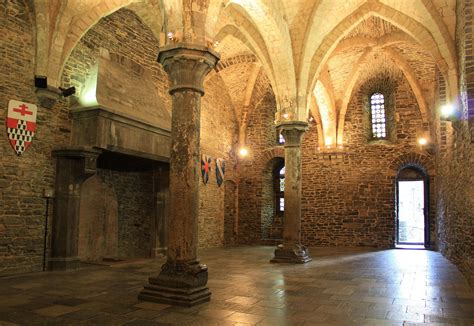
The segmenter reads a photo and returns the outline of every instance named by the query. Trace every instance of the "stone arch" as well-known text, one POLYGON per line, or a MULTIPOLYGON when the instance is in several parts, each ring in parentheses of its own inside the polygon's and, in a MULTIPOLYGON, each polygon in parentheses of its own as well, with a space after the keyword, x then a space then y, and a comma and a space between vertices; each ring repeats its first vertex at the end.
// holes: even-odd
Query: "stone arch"
POLYGON ((163 78, 165 73, 156 61, 156 53, 159 47, 159 43, 151 30, 134 11, 124 7, 102 18, 83 35, 67 59, 62 70, 61 83, 66 87, 75 86, 80 105, 91 105, 90 103, 99 100, 97 92, 97 82, 99 75, 98 63, 101 58, 115 62, 120 62, 123 67, 127 67, 131 70, 142 71, 152 71, 152 75, 156 76, 158 80, 168 83, 167 79, 163 78), (92 101, 86 101, 87 93, 92 93, 92 101), (123 24, 127 24, 133 28, 126 28, 123 24))
MULTIPOLYGON (((221 28, 215 37, 215 41, 222 42, 227 37, 232 36, 241 42, 258 58, 272 85, 275 87, 276 83, 270 56, 264 42, 262 37, 259 33, 256 27, 249 19, 239 12, 232 9, 232 6, 225 9, 228 10, 234 21, 234 24, 227 24, 221 28), (245 25, 245 28, 241 27, 245 25)), ((215 50, 219 51, 219 45, 215 50)))
MULTIPOLYGON (((302 56, 301 60, 308 60, 310 65, 301 65, 299 92, 306 92, 298 97, 306 99, 314 87, 321 70, 341 39, 355 26, 366 17, 373 15, 377 16, 389 22, 404 31, 418 42, 423 47, 428 50, 445 77, 447 77, 450 69, 455 69, 456 65, 455 59, 448 55, 443 57, 442 53, 449 53, 448 44, 443 44, 439 45, 435 40, 427 28, 419 22, 403 13, 379 2, 366 2, 340 22, 331 32, 327 34, 315 52, 311 54, 307 53, 302 56)), ((455 85, 450 85, 451 90, 455 90, 455 85)))
POLYGON ((425 154, 412 152, 412 153, 405 154, 400 156, 395 159, 389 164, 389 168, 391 172, 390 175, 393 177, 395 177, 401 169, 409 167, 414 168, 423 172, 430 176, 435 176, 435 171, 434 164, 432 158, 428 155, 425 154))
MULTIPOLYGON (((398 53, 389 47, 383 47, 382 51, 391 59, 402 72, 409 84, 414 94, 418 104, 418 108, 423 122, 427 123, 429 119, 428 105, 421 86, 418 79, 407 61, 398 53)), ((353 69, 350 74, 346 84, 345 90, 342 101, 338 119, 337 142, 339 144, 343 144, 345 118, 349 104, 353 94, 357 81, 361 74, 362 67, 367 61, 374 49, 367 48, 355 64, 353 69)), ((384 46, 388 43, 383 42, 379 45, 384 46)))
POLYGON ((273 159, 276 158, 284 158, 284 148, 281 146, 276 146, 266 150, 263 152, 259 161, 257 164, 264 166, 273 159))
MULTIPOLYGON (((101 2, 94 7, 89 9, 86 15, 74 16, 69 13, 64 14, 58 21, 57 27, 53 36, 53 46, 48 58, 44 58, 48 61, 48 76, 53 86, 59 86, 64 67, 73 50, 84 35, 103 18, 113 13, 122 8, 129 6, 131 2, 130 0, 117 0, 114 4, 107 2, 101 2)), ((162 6, 158 3, 144 3, 148 10, 141 10, 139 5, 135 4, 128 8, 135 13, 153 33, 159 43, 160 35, 164 22, 156 19, 158 17, 165 19, 160 13, 165 12, 162 6), (151 16, 150 12, 159 13, 151 16)), ((64 9, 68 12, 68 7, 64 9)))
POLYGON ((240 24, 240 26, 255 26, 255 22, 260 22, 251 36, 258 35, 262 40, 260 46, 266 48, 267 52, 272 53, 269 57, 268 63, 271 67, 273 75, 273 84, 277 100, 277 111, 286 111, 290 114, 297 116, 299 112, 292 112, 297 109, 296 102, 296 85, 294 82, 296 79, 292 51, 290 46, 291 40, 288 26, 279 12, 283 12, 281 3, 278 1, 266 1, 258 2, 245 0, 238 3, 234 2, 230 2, 226 8, 231 16, 240 14, 245 17, 249 24, 240 24))
POLYGON ((215 69, 218 72, 223 70, 233 65, 245 63, 253 63, 257 62, 257 58, 253 55, 243 54, 242 55, 238 55, 230 58, 227 58, 224 60, 219 61, 215 69))

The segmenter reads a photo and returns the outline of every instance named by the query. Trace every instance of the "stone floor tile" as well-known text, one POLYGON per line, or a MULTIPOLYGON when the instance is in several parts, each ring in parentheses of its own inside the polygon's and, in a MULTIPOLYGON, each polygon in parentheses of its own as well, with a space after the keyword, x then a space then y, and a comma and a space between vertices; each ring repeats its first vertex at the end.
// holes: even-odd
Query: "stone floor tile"
POLYGON ((21 324, 13 323, 6 321, 0 319, 0 325, 3 326, 16 326, 21 324))
POLYGON ((321 325, 401 325, 405 323, 420 324, 424 322, 431 324, 454 323, 461 325, 474 325, 474 292, 454 266, 438 253, 430 251, 385 250, 373 251, 365 249, 337 248, 312 248, 313 262, 304 265, 274 264, 267 263, 273 252, 273 247, 237 247, 223 249, 208 249, 200 251, 200 257, 209 267, 209 287, 212 293, 210 302, 191 308, 177 307, 155 303, 138 301, 137 297, 149 277, 160 270, 163 260, 142 260, 114 266, 95 266, 76 271, 39 273, 11 278, 0 278, 0 320, 10 323, 27 324, 35 323, 64 325, 81 323, 87 325, 115 325, 128 323, 139 325, 219 325, 254 324, 321 325), (73 311, 47 311, 54 306, 60 306, 64 309, 78 308, 73 311), (398 263, 407 259, 416 262, 414 266, 398 263), (44 309, 48 315, 34 313, 44 309))
POLYGON ((302 320, 300 320, 288 318, 278 317, 265 317, 264 319, 257 323, 257 326, 285 326, 289 325, 296 326, 304 325, 306 323, 302 320))
POLYGON ((244 323, 248 323, 255 324, 259 322, 265 318, 265 316, 245 313, 236 312, 224 318, 227 320, 244 323))
POLYGON ((144 309, 146 309, 160 311, 166 308, 169 308, 170 306, 170 305, 158 303, 150 302, 146 302, 144 301, 134 305, 134 307, 144 309))
POLYGON ((398 312, 394 312, 390 311, 387 316, 386 318, 390 320, 400 321, 407 322, 411 322, 420 323, 424 322, 424 316, 425 315, 416 313, 398 312))
POLYGON ((77 307, 73 307, 62 305, 54 305, 52 306, 51 306, 32 311, 33 312, 44 316, 55 317, 61 316, 65 314, 80 310, 81 309, 77 307))
POLYGON ((163 313, 153 321, 164 323, 177 324, 190 324, 197 318, 191 315, 190 315, 174 312, 167 312, 169 313, 163 313))
POLYGON ((68 319, 82 321, 102 316, 105 314, 99 311, 87 310, 79 310, 69 313, 65 314, 61 317, 68 319))
POLYGON ((235 313, 235 311, 222 309, 206 308, 201 310, 196 314, 201 316, 208 317, 218 319, 223 319, 228 316, 234 313, 235 313))
POLYGON ((383 319, 371 318, 367 318, 363 321, 362 325, 367 326, 404 326, 408 324, 403 322, 390 320, 383 319))
POLYGON ((239 304, 244 305, 252 305, 258 302, 260 300, 258 299, 253 297, 239 296, 233 296, 235 297, 225 300, 227 302, 239 304))

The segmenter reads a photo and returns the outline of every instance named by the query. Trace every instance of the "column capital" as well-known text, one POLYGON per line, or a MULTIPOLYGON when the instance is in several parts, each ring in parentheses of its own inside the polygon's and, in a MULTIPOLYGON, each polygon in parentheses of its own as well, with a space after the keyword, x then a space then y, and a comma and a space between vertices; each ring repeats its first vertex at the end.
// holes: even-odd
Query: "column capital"
POLYGON ((157 61, 161 64, 169 76, 170 82, 170 86, 169 93, 172 94, 178 91, 191 90, 204 95, 203 80, 210 70, 214 68, 220 58, 219 54, 210 48, 196 44, 182 42, 170 45, 160 48, 157 61))
POLYGON ((289 147, 300 146, 301 142, 302 136, 308 128, 308 123, 303 121, 286 121, 277 125, 283 135, 285 140, 284 147, 289 147))

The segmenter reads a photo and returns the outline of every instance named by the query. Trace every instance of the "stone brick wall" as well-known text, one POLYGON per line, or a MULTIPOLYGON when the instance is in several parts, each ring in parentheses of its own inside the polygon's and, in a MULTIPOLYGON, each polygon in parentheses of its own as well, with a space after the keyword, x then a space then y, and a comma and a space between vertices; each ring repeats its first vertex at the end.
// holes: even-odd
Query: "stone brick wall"
POLYGON ((151 245, 151 227, 154 216, 154 204, 153 175, 151 171, 140 172, 122 171, 116 171, 108 169, 98 169, 97 174, 102 181, 115 190, 118 206, 118 254, 120 258, 150 257, 151 245))
MULTIPOLYGON (((430 177, 430 189, 433 194, 435 187, 434 177, 435 171, 430 163, 431 157, 424 151, 420 150, 417 140, 424 129, 417 103, 408 83, 401 74, 397 74, 392 87, 392 110, 393 136, 389 142, 379 141, 368 141, 369 124, 364 121, 368 118, 368 81, 359 86, 352 99, 346 116, 344 149, 338 150, 318 149, 319 144, 316 125, 312 125, 304 137, 302 147, 302 240, 304 244, 312 246, 362 246, 389 247, 394 245, 395 237, 395 211, 396 177, 398 170, 407 164, 412 164, 425 169, 430 177)), ((273 93, 269 92, 256 106, 250 119, 247 141, 253 156, 242 162, 241 179, 239 186, 239 243, 261 243, 265 237, 263 223, 270 213, 273 218, 273 195, 268 195, 268 189, 272 189, 272 179, 268 176, 273 157, 283 156, 283 149, 279 146, 275 146, 275 131, 273 125, 275 105, 273 93)), ((434 246, 434 196, 430 197, 431 241, 434 246)))
MULTIPOLYGON (((116 12, 102 19, 90 30, 83 37, 72 53, 65 67, 63 82, 67 85, 74 85, 80 92, 89 75, 90 69, 96 61, 101 47, 128 58, 152 71, 163 105, 171 109, 171 99, 168 93, 168 77, 162 68, 156 61, 159 48, 158 43, 151 32, 131 10, 121 9, 116 12)), ((226 92, 222 90, 223 81, 214 73, 212 78, 208 79, 205 86, 206 94, 202 99, 201 122, 201 152, 212 157, 212 169, 209 185, 201 185, 201 208, 199 218, 199 247, 219 246, 223 245, 224 221, 224 187, 218 187, 215 180, 215 158, 222 158, 226 160, 227 175, 230 175, 233 165, 229 157, 229 153, 233 147, 234 137, 236 133, 236 125, 230 98, 226 92)), ((135 222, 139 217, 132 217, 126 224, 134 229, 133 224, 140 224, 140 233, 144 238, 141 244, 133 243, 134 252, 125 252, 123 247, 119 250, 124 256, 143 255, 149 235, 148 227, 141 222, 135 222)), ((118 196, 119 207, 126 207, 131 197, 135 198, 141 194, 141 190, 137 188, 135 193, 123 197, 123 204, 118 196)), ((138 234, 131 232, 133 241, 137 241, 138 234)), ((143 213, 130 209, 128 214, 139 214, 143 213)), ((121 178, 130 178, 128 174, 121 178)), ((119 218, 119 229, 122 222, 119 218)))
POLYGON ((252 97, 249 113, 249 124, 247 128, 247 137, 246 144, 250 150, 250 156, 239 161, 240 172, 239 193, 239 210, 238 243, 262 243, 262 238, 268 237, 269 221, 273 216, 273 183, 271 175, 273 167, 272 159, 283 155, 281 149, 276 151, 276 130, 273 123, 276 110, 276 104, 274 95, 268 80, 262 71, 257 79, 252 97))
MULTIPOLYGON (((201 153, 211 156, 212 160, 209 181, 205 186, 201 177, 200 190, 200 205, 198 227, 198 240, 199 247, 215 247, 224 245, 225 189, 224 183, 219 187, 216 180, 216 167, 215 158, 221 158, 225 160, 225 178, 232 178, 235 174, 235 156, 231 154, 235 149, 237 138, 238 127, 231 99, 223 81, 218 74, 211 73, 206 80, 204 85, 206 92, 202 99, 201 116, 201 153)), ((228 191, 226 195, 232 195, 228 191)))
MULTIPOLYGON (((393 101, 387 110, 393 110, 393 137, 388 141, 368 141, 366 124, 368 105, 367 99, 370 95, 365 84, 361 85, 351 100, 346 117, 345 130, 345 143, 343 149, 317 149, 318 143, 316 126, 312 126, 304 136, 302 147, 302 240, 305 245, 314 246, 360 246, 389 247, 394 245, 396 229, 395 214, 396 175, 402 166, 392 163, 407 155, 410 159, 401 161, 414 164, 426 157, 419 150, 417 139, 422 123, 416 100, 406 80, 400 76, 392 90, 393 101)), ((427 171, 432 176, 434 171, 427 171)))
POLYGON ((466 121, 466 117, 471 118, 472 92, 474 85, 472 77, 474 60, 472 54, 472 20, 473 3, 469 0, 457 2, 457 12, 456 43, 458 52, 460 97, 458 104, 461 119, 453 122, 440 122, 442 126, 446 125, 445 137, 444 146, 440 146, 440 154, 437 162, 439 172, 441 176, 438 190, 436 194, 438 199, 437 212, 437 234, 439 241, 439 248, 442 253, 456 264, 472 284, 474 280, 474 228, 472 214, 474 207, 474 174, 473 170, 474 162, 472 138, 472 121, 466 121))
POLYGON ((80 95, 89 76, 91 68, 98 60, 100 48, 106 49, 110 52, 126 57, 143 67, 152 71, 161 99, 166 107, 171 108, 171 99, 167 92, 168 88, 168 80, 166 74, 157 60, 159 44, 151 31, 137 16, 133 11, 123 8, 108 16, 104 17, 83 36, 72 52, 64 67, 63 78, 63 82, 65 86, 75 86, 77 90, 77 95, 80 95))
MULTIPOLYGON (((55 161, 51 155, 53 149, 68 145, 70 140, 71 122, 69 115, 70 99, 59 99, 52 109, 38 108, 38 128, 32 146, 19 158, 10 147, 6 133, 0 139, 0 250, 0 275, 39 271, 42 266, 45 202, 43 195, 44 189, 54 189, 55 161)), ((91 66, 96 62, 101 47, 133 60, 152 72, 162 101, 161 105, 171 108, 171 99, 168 93, 168 77, 156 60, 159 45, 151 32, 131 10, 122 9, 102 19, 86 33, 73 51, 64 68, 62 82, 64 87, 75 86, 79 96, 89 75, 91 66)), ((0 123, 4 124, 9 99, 15 99, 38 104, 34 86, 34 64, 35 59, 33 14, 26 2, 19 0, 8 0, 0 3, 0 29, 2 33, 0 40, 0 123)), ((102 179, 113 185, 117 193, 119 209, 119 255, 125 257, 148 256, 150 247, 150 213, 153 207, 153 198, 148 191, 152 185, 151 177, 145 174, 101 169, 99 173, 102 179)), ((216 74, 206 85, 207 94, 203 101, 202 149, 205 154, 226 159, 228 175, 235 175, 232 170, 235 163, 229 155, 236 139, 237 128, 229 95, 222 92, 222 82, 216 74)), ((209 185, 202 187, 199 236, 201 247, 218 246, 223 245, 224 187, 216 187, 214 168, 209 185)), ((50 200, 49 212, 51 223, 53 207, 50 200)))
MULTIPOLYGON (((42 266, 44 226, 46 206, 46 201, 43 197, 43 190, 54 188, 54 160, 51 155, 51 149, 65 143, 69 137, 70 123, 64 101, 61 101, 51 109, 40 107, 34 91, 34 63, 35 59, 33 14, 25 1, 17 0, 0 1, 0 83, 0 124, 2 133, 0 137, 0 275, 37 271, 41 270, 42 266), (21 156, 17 156, 9 144, 5 126, 8 102, 12 99, 38 104, 37 131, 31 146, 21 156)), ((52 213, 52 200, 48 211, 52 213)))

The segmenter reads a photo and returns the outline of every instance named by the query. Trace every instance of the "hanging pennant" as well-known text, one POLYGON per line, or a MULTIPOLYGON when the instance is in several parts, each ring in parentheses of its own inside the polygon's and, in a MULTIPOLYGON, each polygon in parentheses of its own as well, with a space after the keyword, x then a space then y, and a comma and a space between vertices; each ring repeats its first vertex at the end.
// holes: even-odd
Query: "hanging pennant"
POLYGON ((32 104, 27 103, 14 100, 10 100, 9 102, 6 122, 7 132, 10 144, 18 156, 22 154, 30 145, 35 134, 36 128, 37 106, 32 104))
POLYGON ((216 161, 216 180, 219 187, 221 186, 224 180, 225 168, 225 163, 224 159, 220 158, 217 158, 216 161))
POLYGON ((209 178, 209 174, 211 170, 211 157, 204 154, 202 154, 201 157, 201 168, 203 183, 206 184, 208 183, 209 178))

